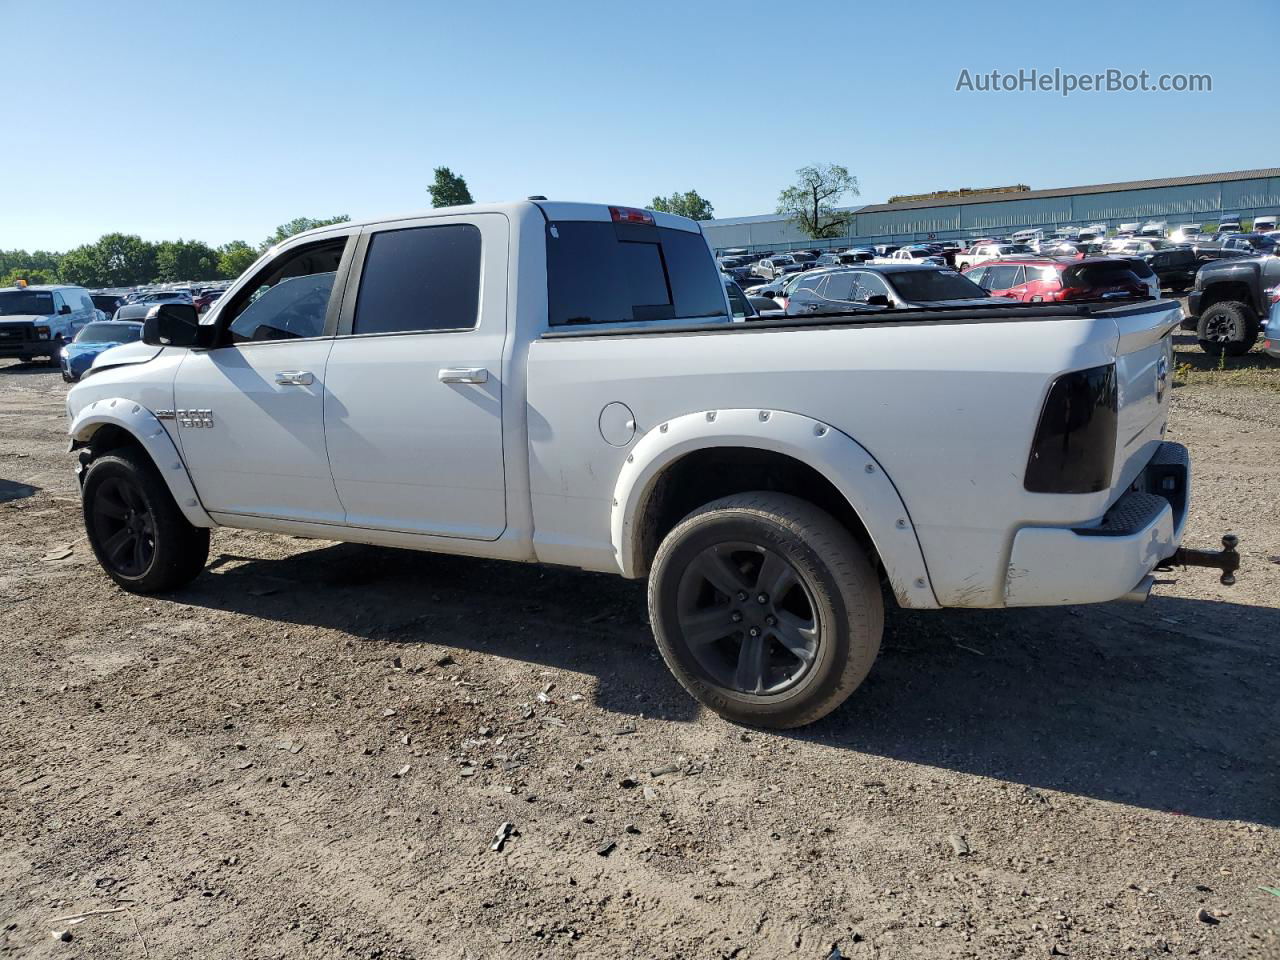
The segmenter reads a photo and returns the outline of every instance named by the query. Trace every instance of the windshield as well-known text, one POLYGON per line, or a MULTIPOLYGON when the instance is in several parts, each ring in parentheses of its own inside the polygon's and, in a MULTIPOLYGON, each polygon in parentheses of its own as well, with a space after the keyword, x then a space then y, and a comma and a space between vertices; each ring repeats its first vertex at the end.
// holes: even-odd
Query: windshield
POLYGON ((907 301, 941 301, 988 297, 988 292, 966 277, 949 270, 939 269, 886 274, 885 278, 891 283, 901 298, 907 301))
POLYGON ((1034 252, 1029 245, 1021 243, 1017 243, 1000 246, 1000 254, 1014 253, 1019 254, 1032 253, 1034 252))
POLYGON ((0 292, 0 316, 38 315, 45 316, 54 314, 52 293, 45 291, 16 290, 0 292))
POLYGON ((137 341, 141 337, 142 325, 134 324, 101 322, 88 324, 73 340, 78 343, 125 343, 137 341))

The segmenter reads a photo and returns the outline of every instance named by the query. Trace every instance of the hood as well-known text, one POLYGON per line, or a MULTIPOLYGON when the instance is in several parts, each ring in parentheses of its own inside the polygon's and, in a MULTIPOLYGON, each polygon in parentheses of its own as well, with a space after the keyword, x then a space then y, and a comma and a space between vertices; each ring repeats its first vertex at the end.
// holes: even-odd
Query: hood
POLYGON ((148 362, 160 354, 164 348, 138 341, 111 347, 100 354, 94 359, 90 368, 91 372, 113 367, 130 364, 138 364, 148 362))
POLYGON ((49 320, 49 315, 5 315, 0 317, 0 324, 15 323, 35 324, 38 323, 47 324, 49 320))
POLYGON ((73 341, 66 345, 64 349, 68 355, 77 355, 89 353, 100 353, 117 346, 137 341, 122 341, 118 342, 102 341, 81 342, 73 341))

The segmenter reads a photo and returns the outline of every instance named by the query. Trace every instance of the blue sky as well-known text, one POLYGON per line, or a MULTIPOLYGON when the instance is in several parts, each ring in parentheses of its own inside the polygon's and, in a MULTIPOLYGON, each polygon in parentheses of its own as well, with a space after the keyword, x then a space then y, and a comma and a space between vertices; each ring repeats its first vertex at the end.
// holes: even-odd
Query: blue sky
POLYGON ((438 3, 346 2, 78 2, 1 0, 10 94, 0 160, 0 248, 65 249, 116 229, 153 239, 259 240, 295 216, 371 216, 425 207, 432 166, 443 164, 466 176, 476 200, 506 200, 529 195, 646 205, 655 194, 695 188, 725 217, 770 212, 798 166, 837 161, 860 178, 862 203, 936 189, 1025 183, 1038 188, 1280 165, 1272 52, 1280 33, 1280 3, 1251 0, 1230 3, 913 4, 637 2, 438 3), (1056 68, 1083 73, 1106 70, 1210 73, 1213 93, 957 93, 958 73, 1056 68))

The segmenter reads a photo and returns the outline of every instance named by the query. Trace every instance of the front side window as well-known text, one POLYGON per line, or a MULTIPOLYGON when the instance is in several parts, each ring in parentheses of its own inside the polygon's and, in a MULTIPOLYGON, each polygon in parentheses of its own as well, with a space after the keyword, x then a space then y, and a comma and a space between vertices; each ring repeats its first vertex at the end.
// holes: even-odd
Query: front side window
POLYGON ((285 253, 266 266, 227 308, 220 319, 227 324, 223 344, 267 341, 318 337, 324 335, 327 312, 337 272, 347 240, 343 237, 285 253))
POLYGON ((988 269, 983 285, 990 290, 1000 290, 1009 289, 1016 285, 1016 278, 1019 267, 1010 265, 994 265, 988 269))
POLYGON ((447 224, 378 232, 371 237, 363 268, 353 323, 352 334, 409 333, 475 329, 478 319, 481 267, 481 236, 479 228, 471 224, 447 224))

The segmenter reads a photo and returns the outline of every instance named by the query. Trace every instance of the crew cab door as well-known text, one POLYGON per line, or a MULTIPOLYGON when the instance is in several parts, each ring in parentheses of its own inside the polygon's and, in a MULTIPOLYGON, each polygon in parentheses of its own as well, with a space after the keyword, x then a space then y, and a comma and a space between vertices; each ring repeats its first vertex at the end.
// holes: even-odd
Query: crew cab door
POLYGON ((350 526, 484 540, 498 539, 506 527, 502 416, 509 221, 499 213, 425 218, 366 228, 359 243, 328 368, 324 410, 328 454, 334 482, 350 526))
POLYGON ((204 507, 210 512, 340 524, 345 515, 335 491, 326 454, 324 424, 325 368, 336 328, 346 270, 355 245, 355 231, 347 229, 315 242, 293 245, 264 266, 211 317, 218 330, 216 347, 187 352, 175 378, 175 417, 184 458, 204 507))

